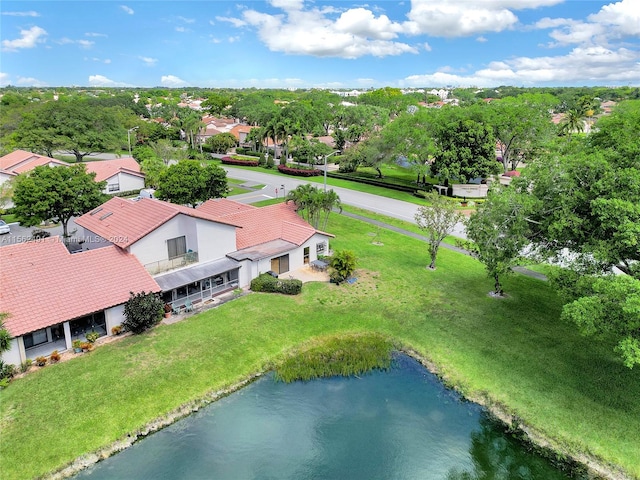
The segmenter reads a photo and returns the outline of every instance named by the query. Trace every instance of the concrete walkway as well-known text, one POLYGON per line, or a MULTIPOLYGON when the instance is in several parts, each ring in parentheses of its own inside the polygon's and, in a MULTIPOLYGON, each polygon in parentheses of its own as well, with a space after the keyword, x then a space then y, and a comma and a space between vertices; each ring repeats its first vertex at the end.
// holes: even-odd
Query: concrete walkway
MULTIPOLYGON (((376 226, 417 239, 424 242, 428 242, 428 238, 424 236, 380 221, 356 214, 342 211, 342 215, 369 223, 376 226)), ((523 275, 543 281, 547 281, 547 277, 543 274, 534 271, 521 266, 514 266, 512 270, 523 275)), ((459 247, 442 242, 440 247, 459 253, 471 256, 470 252, 459 247)))

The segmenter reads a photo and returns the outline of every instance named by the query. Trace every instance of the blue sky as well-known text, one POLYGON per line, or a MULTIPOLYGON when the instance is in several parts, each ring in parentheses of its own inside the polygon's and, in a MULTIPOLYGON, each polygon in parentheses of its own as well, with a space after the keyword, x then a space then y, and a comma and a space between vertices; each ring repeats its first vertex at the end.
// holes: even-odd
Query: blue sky
POLYGON ((290 88, 347 88, 475 86, 484 87, 504 85, 525 86, 640 85, 640 0, 605 1, 593 0, 502 0, 322 1, 286 0, 250 1, 109 1, 3 1, 0 7, 0 85, 31 86, 227 87, 290 88))

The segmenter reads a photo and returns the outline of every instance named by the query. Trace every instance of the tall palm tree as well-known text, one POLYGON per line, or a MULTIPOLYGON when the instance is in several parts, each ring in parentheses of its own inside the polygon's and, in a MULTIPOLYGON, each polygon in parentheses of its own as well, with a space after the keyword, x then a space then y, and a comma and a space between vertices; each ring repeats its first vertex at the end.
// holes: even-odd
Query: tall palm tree
POLYGON ((560 126, 560 131, 561 135, 565 135, 570 136, 574 133, 584 131, 584 115, 581 110, 577 109, 572 109, 567 112, 564 120, 560 126))

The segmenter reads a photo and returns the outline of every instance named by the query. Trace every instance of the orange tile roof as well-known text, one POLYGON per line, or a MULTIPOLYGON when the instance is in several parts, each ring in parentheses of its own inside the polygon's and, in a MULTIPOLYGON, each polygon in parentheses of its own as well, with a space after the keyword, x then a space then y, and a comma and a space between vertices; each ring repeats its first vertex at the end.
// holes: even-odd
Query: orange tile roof
POLYGON ((207 213, 214 217, 232 222, 242 227, 236 231, 236 246, 238 250, 251 247, 278 239, 290 242, 299 246, 316 233, 330 236, 330 234, 318 231, 301 218, 295 211, 293 204, 281 203, 259 208, 245 205, 226 199, 210 200, 201 205, 196 209, 207 213))
POLYGON ((75 220, 76 224, 96 234, 122 248, 126 248, 139 240, 177 215, 182 214, 210 221, 236 226, 233 222, 223 219, 215 218, 203 211, 154 199, 143 198, 137 201, 118 197, 113 197, 102 205, 75 220))
POLYGON ((33 169, 38 166, 54 164, 60 166, 69 166, 69 164, 56 159, 22 150, 16 150, 0 158, 0 170, 1 170, 11 175, 16 175, 33 169))
POLYGON ((140 167, 136 160, 131 157, 108 160, 92 161, 84 163, 86 166, 86 171, 89 173, 96 173, 95 180, 99 182, 110 178, 120 172, 142 177, 144 176, 141 172, 140 167))
POLYGON ((130 292, 161 291, 159 286, 134 256, 123 251, 114 246, 70 254, 58 236, 45 239, 0 247, 0 311, 9 313, 4 325, 13 337, 96 312, 126 302, 130 292))

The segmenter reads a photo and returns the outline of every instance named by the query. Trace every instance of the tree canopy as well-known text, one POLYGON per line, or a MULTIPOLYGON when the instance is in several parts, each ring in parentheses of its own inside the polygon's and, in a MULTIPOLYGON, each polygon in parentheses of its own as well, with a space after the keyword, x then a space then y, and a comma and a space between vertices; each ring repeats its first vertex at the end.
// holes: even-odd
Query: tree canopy
POLYGON ((195 208, 196 205, 209 199, 225 197, 229 192, 225 170, 212 163, 202 166, 200 162, 193 160, 183 160, 167 168, 160 174, 156 196, 162 200, 167 200, 177 204, 188 205, 195 208))
POLYGON ((14 207, 13 212, 23 226, 33 226, 38 225, 42 222, 51 220, 62 223, 64 239, 68 238, 68 222, 72 217, 81 215, 95 208, 105 201, 108 197, 102 192, 106 185, 106 181, 95 182, 95 173, 87 173, 83 164, 66 167, 56 167, 40 166, 27 173, 19 175, 16 179, 13 196, 14 207))

